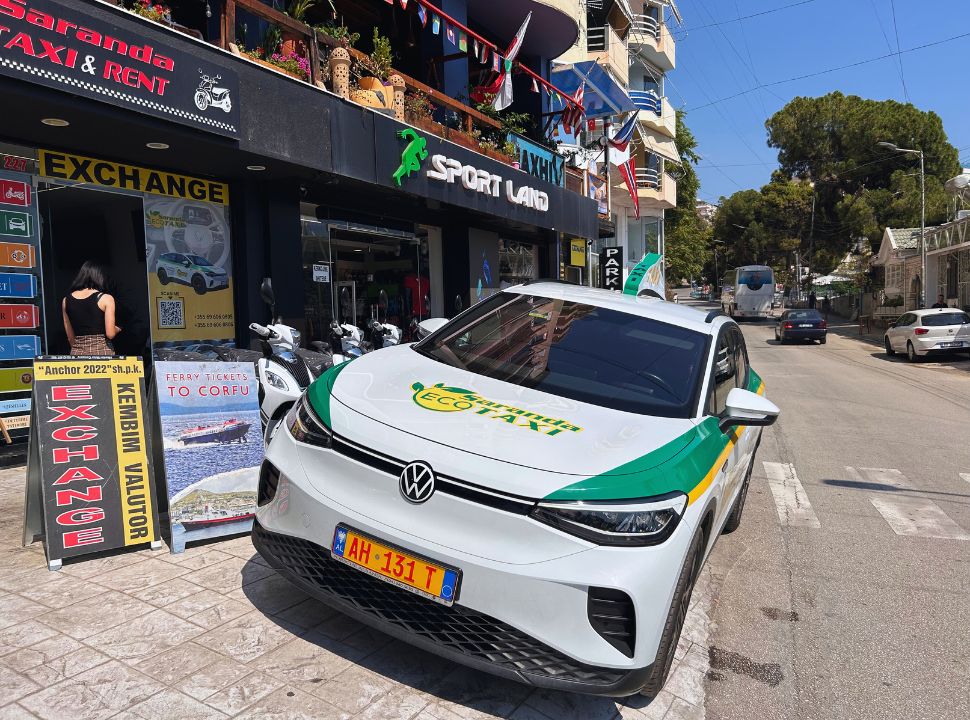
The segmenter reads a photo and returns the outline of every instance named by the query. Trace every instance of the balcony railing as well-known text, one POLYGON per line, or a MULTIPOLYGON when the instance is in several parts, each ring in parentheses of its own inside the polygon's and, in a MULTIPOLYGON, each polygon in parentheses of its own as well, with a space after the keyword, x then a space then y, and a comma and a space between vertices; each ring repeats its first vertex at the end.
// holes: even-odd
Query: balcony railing
POLYGON ((656 18, 650 15, 635 15, 632 25, 631 33, 636 39, 638 35, 652 38, 655 42, 659 42, 661 35, 661 22, 656 18))
POLYGON ((609 46, 609 35, 605 27, 600 27, 596 28, 588 28, 587 33, 587 50, 590 52, 602 52, 607 50, 609 46))
POLYGON ((646 168, 636 168, 635 173, 637 187, 641 189, 659 190, 661 186, 661 180, 662 176, 659 168, 644 167, 646 168))
POLYGON ((638 109, 655 113, 658 117, 662 115, 662 98, 655 92, 651 90, 642 91, 630 90, 629 95, 631 99, 638 109))

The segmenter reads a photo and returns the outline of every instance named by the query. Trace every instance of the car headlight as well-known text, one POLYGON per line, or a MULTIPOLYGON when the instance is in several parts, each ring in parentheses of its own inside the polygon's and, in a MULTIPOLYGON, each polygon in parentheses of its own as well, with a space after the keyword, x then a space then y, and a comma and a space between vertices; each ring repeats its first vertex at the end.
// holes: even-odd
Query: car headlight
POLYGON ((664 542, 674 531, 687 505, 687 496, 681 492, 639 500, 604 502, 540 502, 529 515, 534 519, 557 528, 562 531, 600 545, 621 546, 635 546, 654 545, 664 542))
POLYGON ((332 440, 332 432, 319 418, 310 406, 305 393, 293 406, 287 414, 285 422, 288 430, 295 440, 310 445, 330 449, 332 440))
POLYGON ((289 391, 288 385, 284 379, 277 374, 267 369, 265 373, 268 384, 275 388, 285 391, 289 391))

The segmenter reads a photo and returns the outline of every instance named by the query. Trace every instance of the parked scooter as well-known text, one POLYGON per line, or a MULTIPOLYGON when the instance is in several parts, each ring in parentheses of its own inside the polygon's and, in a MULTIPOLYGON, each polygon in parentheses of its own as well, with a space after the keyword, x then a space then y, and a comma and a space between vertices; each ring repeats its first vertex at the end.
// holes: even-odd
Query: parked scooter
POLYGON ((366 352, 363 336, 358 327, 345 323, 340 325, 335 321, 330 324, 330 344, 332 352, 333 364, 336 365, 359 356, 366 352))
POLYGON ((388 296, 382 288, 379 295, 377 318, 372 318, 367 324, 368 338, 372 351, 400 344, 402 337, 402 332, 400 328, 387 322, 388 304, 388 296), (384 315, 384 322, 381 322, 380 317, 382 310, 384 315))
MULTIPOLYGON (((274 437, 290 407, 297 401, 316 376, 310 364, 296 353, 300 343, 300 333, 294 328, 277 322, 265 326, 253 322, 249 328, 260 339, 263 355, 256 363, 259 382, 260 415, 264 426, 264 437, 267 444, 274 437)), ((270 278, 263 278, 260 290, 261 297, 271 307, 271 317, 275 317, 275 299, 270 278)))

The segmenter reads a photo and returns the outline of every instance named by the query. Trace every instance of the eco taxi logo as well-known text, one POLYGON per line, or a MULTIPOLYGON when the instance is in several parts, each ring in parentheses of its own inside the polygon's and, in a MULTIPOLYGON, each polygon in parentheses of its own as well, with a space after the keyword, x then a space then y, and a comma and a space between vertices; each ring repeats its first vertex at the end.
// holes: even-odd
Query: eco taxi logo
POLYGON ((402 178, 420 170, 421 162, 428 157, 427 140, 419 136, 411 127, 397 132, 398 137, 410 141, 401 154, 401 164, 392 176, 397 186, 401 186, 402 178))
POLYGON ((410 387, 414 391, 413 401, 422 408, 438 412, 451 412, 470 411, 478 415, 550 436, 555 436, 565 431, 578 432, 583 429, 561 419, 548 417, 512 406, 492 401, 482 397, 473 391, 461 388, 445 386, 442 382, 426 388, 421 382, 415 382, 410 387))

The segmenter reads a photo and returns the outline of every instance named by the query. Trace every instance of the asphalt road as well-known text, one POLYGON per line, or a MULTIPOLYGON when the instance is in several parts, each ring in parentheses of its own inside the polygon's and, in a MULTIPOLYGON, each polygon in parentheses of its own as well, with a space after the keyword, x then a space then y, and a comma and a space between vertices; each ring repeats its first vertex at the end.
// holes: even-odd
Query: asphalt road
POLYGON ((778 423, 764 431, 740 530, 721 538, 709 562, 715 582, 706 705, 707 718, 846 718, 967 719, 970 715, 970 359, 914 364, 887 358, 876 345, 831 333, 827 345, 777 345, 769 322, 742 323, 752 365, 766 381, 767 394, 783 411, 778 423))

